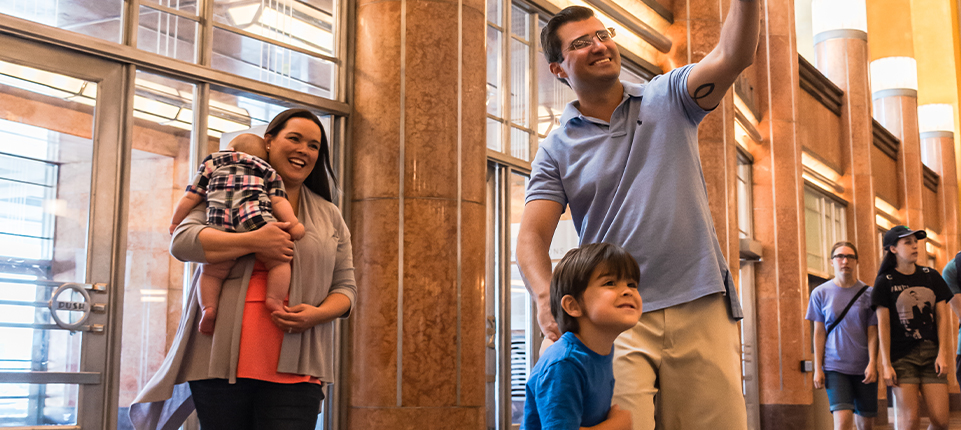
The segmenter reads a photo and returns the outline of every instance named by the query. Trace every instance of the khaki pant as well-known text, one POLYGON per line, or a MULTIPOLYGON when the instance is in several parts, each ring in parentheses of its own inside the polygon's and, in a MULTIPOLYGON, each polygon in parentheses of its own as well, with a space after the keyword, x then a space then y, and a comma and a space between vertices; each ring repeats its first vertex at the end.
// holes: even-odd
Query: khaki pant
POLYGON ((715 293, 691 302, 656 311, 645 312, 636 326, 620 335, 615 342, 614 363, 615 382, 613 403, 631 411, 635 430, 690 430, 707 429, 711 430, 746 429, 746 412, 742 389, 740 350, 740 341, 736 323, 729 316, 727 297, 715 293), (653 402, 657 393, 657 408, 653 402))

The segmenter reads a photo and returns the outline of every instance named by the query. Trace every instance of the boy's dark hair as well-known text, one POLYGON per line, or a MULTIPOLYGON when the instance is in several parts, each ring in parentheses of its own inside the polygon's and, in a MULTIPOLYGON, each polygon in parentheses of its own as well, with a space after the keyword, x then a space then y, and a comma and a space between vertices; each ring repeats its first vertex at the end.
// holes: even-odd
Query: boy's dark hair
POLYGON ((548 63, 559 63, 563 61, 563 56, 561 42, 556 33, 559 27, 566 23, 582 21, 590 18, 594 16, 594 11, 589 8, 581 6, 569 6, 559 12, 550 19, 546 26, 542 29, 540 37, 541 45, 548 63))
POLYGON ((595 270, 602 269, 620 279, 631 279, 639 283, 640 274, 639 267, 634 258, 625 250, 619 246, 607 243, 595 243, 569 250, 558 264, 553 273, 550 286, 550 299, 551 311, 562 333, 571 332, 579 333, 579 325, 576 319, 565 312, 561 305, 562 298, 567 295, 573 296, 577 300, 581 300, 595 270))

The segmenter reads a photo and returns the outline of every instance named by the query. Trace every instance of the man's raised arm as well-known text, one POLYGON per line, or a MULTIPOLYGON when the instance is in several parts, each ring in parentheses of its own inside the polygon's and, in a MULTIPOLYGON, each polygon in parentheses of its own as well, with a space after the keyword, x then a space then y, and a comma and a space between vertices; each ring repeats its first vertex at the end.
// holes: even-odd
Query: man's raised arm
POLYGON ((520 270, 526 280, 526 285, 535 301, 537 309, 537 319, 542 332, 550 341, 556 341, 561 336, 550 308, 550 283, 552 271, 549 248, 559 220, 564 208, 560 203, 548 200, 533 200, 526 204, 518 233, 516 253, 520 270))
POLYGON ((717 106, 740 73, 753 63, 757 48, 759 33, 759 0, 731 0, 729 13, 722 27, 719 43, 707 56, 694 66, 688 77, 688 92, 702 109, 712 109, 717 106))

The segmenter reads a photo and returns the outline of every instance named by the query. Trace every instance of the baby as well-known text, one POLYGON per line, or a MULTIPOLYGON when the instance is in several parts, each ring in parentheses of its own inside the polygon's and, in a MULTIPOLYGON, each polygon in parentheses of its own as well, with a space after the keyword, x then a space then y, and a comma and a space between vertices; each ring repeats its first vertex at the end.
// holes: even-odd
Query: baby
MULTIPOLYGON (((176 205, 170 227, 171 235, 194 207, 207 200, 207 224, 228 232, 244 232, 256 230, 271 222, 277 221, 290 223, 288 230, 292 240, 299 240, 305 235, 305 228, 297 219, 289 202, 280 176, 266 161, 267 155, 263 138, 252 134, 243 134, 231 140, 227 150, 214 153, 205 158, 199 169, 196 179, 176 205)), ((223 281, 236 261, 202 265, 199 286, 199 297, 202 315, 198 331, 212 335, 217 313, 217 305, 223 281)), ((265 306, 271 311, 281 310, 289 288, 291 268, 288 263, 277 261, 264 261, 268 271, 265 306)))

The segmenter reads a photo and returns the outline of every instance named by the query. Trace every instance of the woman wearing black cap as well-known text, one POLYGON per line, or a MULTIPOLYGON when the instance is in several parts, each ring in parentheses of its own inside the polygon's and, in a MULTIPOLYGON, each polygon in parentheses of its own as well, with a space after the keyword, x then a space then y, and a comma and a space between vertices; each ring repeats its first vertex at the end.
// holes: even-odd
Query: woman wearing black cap
POLYGON ((919 425, 919 393, 924 397, 932 426, 928 429, 948 429, 949 414, 947 376, 950 370, 951 342, 948 301, 952 295, 946 284, 935 269, 917 265, 919 240, 926 238, 925 231, 913 231, 904 226, 896 226, 885 234, 883 240, 884 255, 872 293, 872 302, 877 314, 883 380, 894 390, 898 429, 917 429, 919 425))
POLYGON ((290 109, 279 114, 268 126, 264 139, 269 164, 281 177, 295 215, 307 230, 303 238, 293 243, 286 223, 273 223, 246 233, 230 233, 207 227, 205 205, 198 205, 174 232, 170 251, 179 260, 210 264, 237 259, 221 290, 217 320, 212 336, 198 334, 199 310, 197 293, 198 278, 195 274, 178 332, 161 367, 141 391, 129 412, 136 429, 176 429, 195 407, 203 430, 236 429, 314 429, 323 396, 322 385, 333 382, 333 320, 347 316, 353 307, 356 288, 353 272, 350 234, 338 208, 332 203, 328 175, 332 178, 327 140, 322 124, 312 112, 302 109, 290 109), (259 262, 272 260, 292 263, 288 301, 282 310, 269 311, 266 306, 266 267, 259 262))

